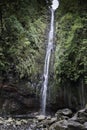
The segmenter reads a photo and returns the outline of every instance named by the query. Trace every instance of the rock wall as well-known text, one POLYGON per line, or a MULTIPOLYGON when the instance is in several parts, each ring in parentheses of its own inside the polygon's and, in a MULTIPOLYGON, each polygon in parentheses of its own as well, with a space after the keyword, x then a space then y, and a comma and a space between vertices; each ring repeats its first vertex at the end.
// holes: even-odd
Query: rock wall
POLYGON ((50 102, 51 108, 55 103, 55 108, 62 108, 66 106, 73 109, 74 110, 76 110, 83 107, 87 102, 87 93, 86 95, 87 89, 87 61, 86 63, 87 57, 87 27, 86 29, 87 23, 87 13, 86 15, 87 7, 87 1, 85 0, 84 2, 81 0, 80 1, 76 0, 72 1, 73 0, 69 0, 63 1, 65 0, 60 0, 60 5, 56 13, 56 37, 55 42, 56 46, 55 55, 54 72, 54 76, 53 80, 49 80, 50 97, 49 95, 48 98, 51 98, 47 100, 50 102))

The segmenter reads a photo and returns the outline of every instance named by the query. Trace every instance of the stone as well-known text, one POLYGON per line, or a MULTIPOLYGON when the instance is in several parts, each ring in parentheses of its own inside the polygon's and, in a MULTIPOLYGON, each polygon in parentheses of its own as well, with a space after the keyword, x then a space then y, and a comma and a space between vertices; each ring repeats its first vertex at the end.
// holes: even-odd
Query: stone
POLYGON ((83 124, 83 123, 87 122, 87 109, 85 108, 80 110, 69 120, 71 120, 76 121, 83 124))
POLYGON ((68 120, 78 121, 77 120, 77 112, 73 117, 68 120))
POLYGON ((16 125, 21 125, 22 124, 21 121, 16 121, 16 125))
POLYGON ((52 119, 51 117, 50 124, 50 125, 56 122, 57 121, 57 117, 53 117, 52 119))
POLYGON ((51 120, 51 116, 47 116, 47 120, 51 120))
POLYGON ((9 123, 13 121, 14 120, 10 117, 11 118, 8 118, 7 122, 9 123))
POLYGON ((32 114, 34 115, 35 116, 36 116, 40 113, 36 112, 32 114))
POLYGON ((69 116, 69 118, 72 114, 72 111, 70 109, 66 108, 67 109, 63 109, 62 112, 64 116, 69 116))
POLYGON ((37 119, 33 119, 33 123, 36 123, 37 125, 38 121, 37 119))
POLYGON ((33 129, 36 127, 36 124, 34 123, 30 125, 30 128, 33 129))
POLYGON ((0 119, 0 124, 3 124, 4 120, 1 116, 0 119))
POLYGON ((59 121, 50 126, 49 130, 68 130, 68 124, 67 120, 61 120, 63 121, 59 121))
POLYGON ((84 130, 84 128, 82 124, 78 122, 74 121, 68 121, 68 129, 71 130, 82 130, 83 129, 84 130))
POLYGON ((66 119, 64 120, 66 120, 70 117, 72 116, 72 111, 70 109, 66 108, 65 109, 59 110, 56 112, 55 116, 55 118, 56 116, 58 121, 66 119))
POLYGON ((3 124, 3 122, 4 121, 0 120, 0 124, 3 124))
POLYGON ((72 111, 70 109, 66 108, 65 109, 59 110, 57 111, 55 116, 60 115, 68 116, 68 117, 72 116, 72 111))
POLYGON ((5 125, 9 126, 12 124, 9 123, 5 125))
POLYGON ((46 119, 46 116, 43 115, 40 115, 36 116, 36 117, 38 121, 42 121, 42 120, 46 119))
POLYGON ((30 86, 29 83, 27 86, 27 82, 29 81, 23 82, 19 81, 21 82, 17 84, 12 83, 14 84, 10 83, 12 84, 7 83, 1 84, 0 85, 1 90, 2 88, 3 94, 1 94, 0 99, 0 112, 2 115, 7 114, 15 114, 13 115, 17 114, 19 115, 27 113, 33 109, 37 109, 38 111, 39 106, 40 102, 39 104, 39 100, 40 99, 36 98, 36 91, 35 87, 30 86))
POLYGON ((37 128, 44 128, 44 125, 42 124, 40 125, 38 125, 37 128))
POLYGON ((38 126, 43 125, 43 128, 46 128, 47 126, 47 129, 50 124, 51 120, 44 119, 46 120, 43 120, 36 125, 38 126))
POLYGON ((43 128, 43 130, 49 130, 47 128, 43 128))
POLYGON ((84 123, 84 128, 86 128, 87 130, 87 122, 84 123))
POLYGON ((26 120, 22 120, 23 123, 27 124, 28 121, 26 120))
POLYGON ((0 119, 1 120, 3 121, 4 120, 1 116, 0 119))

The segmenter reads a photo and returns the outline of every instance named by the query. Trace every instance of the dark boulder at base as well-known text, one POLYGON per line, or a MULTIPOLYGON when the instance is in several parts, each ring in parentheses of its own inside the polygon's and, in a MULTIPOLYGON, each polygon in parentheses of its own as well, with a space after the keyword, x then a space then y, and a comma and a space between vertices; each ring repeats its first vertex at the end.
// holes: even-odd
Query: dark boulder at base
POLYGON ((76 121, 83 124, 83 123, 87 122, 87 108, 85 106, 85 108, 78 111, 70 120, 76 121))
POLYGON ((67 119, 72 116, 72 111, 70 109, 66 108, 65 109, 59 110, 57 111, 55 115, 57 118, 57 120, 66 119, 67 119))
POLYGON ((84 123, 84 128, 87 129, 87 122, 84 123))
POLYGON ((70 109, 66 109, 58 110, 55 115, 57 117, 57 121, 49 127, 49 130, 87 130, 87 108, 85 107, 84 109, 80 110, 76 113, 75 113, 74 117, 73 115, 71 110, 70 109), (71 117, 72 115, 73 117, 71 117))
POLYGON ((83 126, 85 125, 82 125, 82 124, 78 122, 65 120, 60 120, 62 121, 59 121, 55 123, 52 125, 51 126, 49 129, 50 130, 85 130, 87 129, 83 126))
POLYGON ((68 124, 68 130, 84 130, 84 129, 83 125, 78 122, 73 121, 69 121, 68 124))
POLYGON ((49 130, 68 130, 68 124, 67 120, 61 120, 63 121, 59 121, 50 126, 49 130))

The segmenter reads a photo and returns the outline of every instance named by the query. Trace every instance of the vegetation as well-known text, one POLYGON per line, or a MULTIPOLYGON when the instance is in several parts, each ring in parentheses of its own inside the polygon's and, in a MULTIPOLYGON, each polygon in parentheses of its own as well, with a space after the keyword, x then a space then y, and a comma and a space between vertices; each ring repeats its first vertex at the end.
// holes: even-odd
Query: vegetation
MULTIPOLYGON (((0 66, 1 76, 4 77, 8 77, 8 74, 13 74, 14 77, 18 75, 18 78, 30 78, 31 80, 37 78, 43 69, 44 61, 44 52, 45 54, 44 47, 44 33, 46 28, 47 18, 46 14, 47 14, 46 6, 45 1, 36 0, 32 1, 26 0, 18 0, 10 2, 9 0, 5 0, 0 2, 0 56, 0 66)), ((87 1, 85 0, 84 1, 80 0, 80 1, 76 0, 72 1, 73 0, 61 0, 60 2, 60 6, 57 12, 56 13, 56 41, 55 62, 55 73, 54 86, 60 87, 67 83, 76 82, 80 81, 81 78, 84 79, 84 84, 87 84, 87 30, 86 28, 87 24, 87 16, 86 12, 87 6, 87 1)))
POLYGON ((7 75, 11 73, 15 76, 18 76, 19 78, 30 77, 30 78, 34 77, 40 73, 42 65, 40 65, 41 61, 42 60, 43 60, 42 56, 44 53, 43 47, 44 45, 44 34, 46 26, 46 14, 45 2, 43 1, 35 0, 31 1, 27 0, 19 0, 13 1, 5 0, 0 2, 0 40, 0 66, 1 76, 5 76, 3 75, 9 76, 7 75))
POLYGON ((65 1, 61 0, 62 2, 58 10, 57 15, 56 29, 57 41, 56 46, 57 44, 56 51, 55 58, 56 56, 55 65, 55 74, 56 72, 55 78, 57 86, 63 86, 68 82, 77 82, 82 78, 84 79, 84 83, 87 84, 87 27, 87 13, 86 15, 87 2, 85 1, 79 1, 77 0, 69 2, 71 1, 69 0, 65 1))

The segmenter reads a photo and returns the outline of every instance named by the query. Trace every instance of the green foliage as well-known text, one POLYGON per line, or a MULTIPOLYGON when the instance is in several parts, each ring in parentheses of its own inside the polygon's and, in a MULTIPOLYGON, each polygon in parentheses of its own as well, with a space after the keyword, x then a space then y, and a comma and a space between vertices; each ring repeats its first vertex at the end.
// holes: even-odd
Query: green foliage
POLYGON ((39 5, 39 4, 37 0, 33 1, 23 0, 18 0, 16 1, 11 3, 6 1, 3 1, 0 5, 2 7, 2 11, 5 10, 2 14, 2 22, 3 22, 1 26, 3 25, 3 27, 0 27, 0 28, 4 28, 1 31, 0 50, 0 54, 1 58, 0 59, 0 67, 2 74, 5 73, 16 73, 20 78, 27 77, 34 77, 39 74, 42 68, 40 67, 43 67, 39 64, 43 54, 44 54, 43 48, 44 44, 42 44, 43 42, 44 37, 44 33, 46 26, 45 13, 46 11, 44 7, 41 7, 44 5, 39 5), (42 8, 42 11, 39 11, 39 9, 41 10, 42 8), (33 4, 34 1, 36 4, 33 4), (35 5, 35 7, 33 6, 35 5))
MULTIPOLYGON (((87 75, 86 77, 87 71, 87 28, 86 30, 87 22, 87 16, 85 10, 79 13, 80 7, 76 7, 76 8, 77 10, 75 14, 72 10, 72 8, 74 9, 75 7, 73 6, 72 6, 68 9, 67 9, 66 13, 62 15, 60 12, 61 12, 62 10, 63 11, 65 4, 63 3, 64 4, 63 9, 60 6, 60 11, 58 14, 58 20, 56 24, 57 26, 56 30, 57 36, 57 44, 55 56, 56 57, 55 68, 55 76, 56 84, 59 86, 65 86, 63 85, 70 81, 77 82, 82 76, 84 79, 85 84, 87 84, 87 75)), ((80 5, 81 7, 82 9, 82 5, 80 5)), ((73 4, 75 4, 74 1, 73 4)), ((84 10, 84 5, 83 8, 84 10)))

